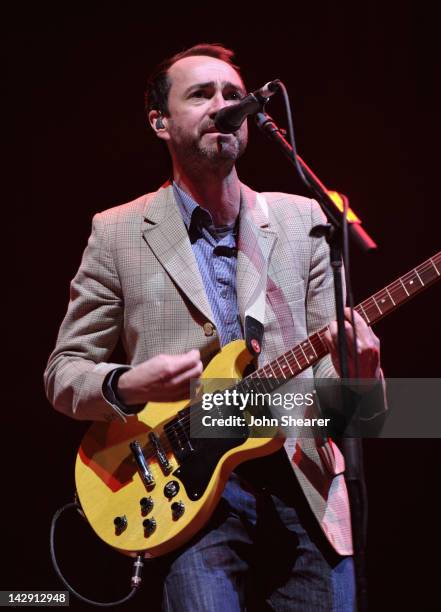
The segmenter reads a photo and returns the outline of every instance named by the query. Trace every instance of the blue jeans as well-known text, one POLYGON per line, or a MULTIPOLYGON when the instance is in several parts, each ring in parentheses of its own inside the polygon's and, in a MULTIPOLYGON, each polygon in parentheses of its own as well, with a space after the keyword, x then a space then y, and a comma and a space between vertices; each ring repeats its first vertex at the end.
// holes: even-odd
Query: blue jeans
MULTIPOLYGON (((262 465, 265 472, 268 458, 257 459, 257 478, 244 478, 233 472, 227 484, 222 498, 211 520, 201 533, 184 548, 170 556, 163 594, 163 611, 168 612, 232 612, 247 611, 352 612, 355 608, 354 572, 352 558, 339 556, 330 547, 316 522, 290 467, 279 469, 276 485, 256 486, 253 481, 262 482, 262 465)), ((279 453, 278 461, 284 461, 279 453)))

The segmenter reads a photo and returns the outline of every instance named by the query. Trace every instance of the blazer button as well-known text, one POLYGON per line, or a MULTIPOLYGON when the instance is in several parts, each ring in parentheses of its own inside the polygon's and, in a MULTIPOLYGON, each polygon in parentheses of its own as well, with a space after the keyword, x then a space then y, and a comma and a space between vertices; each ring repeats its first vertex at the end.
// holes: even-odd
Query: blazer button
POLYGON ((214 326, 211 322, 208 321, 204 323, 203 327, 205 335, 206 336, 211 336, 213 335, 215 331, 215 327, 214 326))

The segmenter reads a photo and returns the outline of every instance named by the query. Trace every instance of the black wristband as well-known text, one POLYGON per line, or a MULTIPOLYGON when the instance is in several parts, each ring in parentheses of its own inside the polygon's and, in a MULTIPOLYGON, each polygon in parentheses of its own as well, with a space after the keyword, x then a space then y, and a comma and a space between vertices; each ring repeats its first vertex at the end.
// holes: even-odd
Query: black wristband
POLYGON ((109 372, 103 382, 103 393, 107 400, 113 405, 114 405, 126 415, 131 415, 136 414, 142 410, 145 406, 145 404, 127 405, 119 398, 117 391, 117 385, 119 379, 123 373, 131 369, 130 367, 122 366, 114 369, 109 372))

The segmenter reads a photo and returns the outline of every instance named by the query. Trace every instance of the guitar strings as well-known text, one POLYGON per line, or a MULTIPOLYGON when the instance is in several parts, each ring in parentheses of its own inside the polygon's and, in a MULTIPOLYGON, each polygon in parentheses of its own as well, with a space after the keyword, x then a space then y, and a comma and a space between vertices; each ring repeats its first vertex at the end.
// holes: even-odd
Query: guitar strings
MULTIPOLYGON (((267 382, 271 381, 276 382, 276 386, 268 390, 272 391, 307 368, 313 365, 320 359, 327 354, 328 351, 319 334, 324 334, 328 327, 328 325, 314 334, 321 343, 321 351, 315 351, 314 360, 306 361, 306 357, 303 357, 304 363, 300 368, 296 359, 296 364, 291 360, 291 365, 297 369, 293 371, 290 366, 290 374, 282 379, 265 376, 265 377, 256 376, 257 372, 262 372, 269 364, 253 373, 242 379, 234 386, 228 388, 231 389, 244 385, 248 380, 258 382, 267 382)), ((199 403, 188 407, 188 414, 180 418, 179 422, 185 432, 175 431, 176 440, 185 446, 190 439, 190 435, 188 435, 184 428, 189 428, 191 420, 205 413, 199 403)), ((164 451, 173 453, 173 445, 169 441, 166 428, 171 426, 170 421, 164 425, 163 432, 160 436, 161 443, 164 451)), ((150 442, 143 448, 144 454, 146 450, 145 459, 156 458, 156 454, 150 442)), ((201 426, 194 429, 191 437, 195 438, 205 431, 205 427, 201 426)), ((286 357, 288 362, 291 351, 289 351, 278 358, 286 357)), ((283 372, 279 364, 279 369, 283 372)))
MULTIPOLYGON (((269 379, 274 380, 272 374, 275 374, 273 367, 278 367, 281 373, 284 377, 281 382, 275 388, 279 386, 308 367, 312 366, 320 359, 326 355, 328 351, 323 343, 322 336, 329 327, 327 326, 315 332, 309 339, 304 341, 286 353, 280 356, 274 361, 267 364, 252 374, 242 379, 238 385, 242 384, 248 380, 265 381, 269 379), (317 339, 321 341, 322 349, 318 355, 314 346, 312 347, 316 355, 308 360, 306 356, 302 356, 301 344, 311 343, 317 339), (279 359, 286 359, 290 368, 290 376, 285 377, 285 370, 280 366, 279 359), (258 373, 269 369, 271 372, 270 376, 260 377, 258 373), (291 355, 295 355, 296 363, 290 362, 291 355), (294 365, 296 371, 291 371, 291 365, 294 365), (295 351, 297 351, 299 359, 296 358, 295 351), (299 361, 304 363, 300 366, 299 361)), ((394 292, 398 289, 406 293, 405 299, 414 295, 419 291, 435 280, 436 276, 431 279, 425 284, 419 279, 420 284, 414 292, 410 294, 405 290, 402 283, 418 277, 418 272, 422 274, 433 268, 438 272, 437 268, 430 259, 413 270, 398 279, 360 304, 356 309, 361 314, 363 314, 362 307, 365 310, 372 308, 379 311, 381 315, 386 314, 387 310, 382 312, 378 305, 373 302, 375 296, 382 300, 382 296, 387 296, 387 290, 394 292)), ((180 419, 180 424, 183 428, 188 427, 191 418, 196 417, 203 412, 197 404, 189 407, 189 415, 185 416, 180 419), (190 410, 194 412, 190 416, 190 410)), ((175 432, 176 438, 179 442, 187 443, 190 437, 185 433, 179 433, 175 432)), ((173 452, 172 446, 168 441, 168 435, 167 442, 162 446, 166 452, 173 452)), ((194 431, 193 438, 203 432, 205 428, 202 426, 194 431)), ((441 259, 441 251, 431 259, 441 259)), ((148 454, 146 458, 155 457, 155 452, 148 454)), ((164 433, 167 435, 165 429, 168 424, 164 425, 164 433)), ((370 317, 366 315, 368 324, 370 317)), ((393 299, 391 300, 394 307, 393 299)), ((399 304, 404 301, 400 300, 399 304)))
MULTIPOLYGON (((246 377, 240 380, 237 386, 245 384, 247 380, 261 381, 273 380, 274 368, 278 369, 283 377, 275 388, 287 381, 315 363, 329 352, 322 339, 329 326, 325 326, 300 343, 295 347, 246 377), (316 354, 308 359, 301 346, 309 343, 316 354), (286 369, 279 364, 282 359, 287 362, 290 371, 289 375, 285 377, 286 369), (271 371, 270 376, 261 377, 258 372, 265 373, 265 369, 271 371), (313 344, 317 339, 320 344, 318 353, 313 344)), ((402 303, 406 298, 411 297, 437 279, 436 275, 424 284, 419 275, 434 269, 440 276, 434 261, 441 264, 441 251, 434 256, 419 266, 398 279, 358 305, 355 309, 369 323, 379 319, 382 315, 387 314, 390 309, 382 311, 376 301, 377 297, 380 301, 387 298, 392 302, 393 309, 396 305, 387 292, 396 293, 396 289, 407 294, 398 304, 402 303), (412 293, 408 293, 403 285, 406 281, 417 279, 420 283, 412 293), (370 310, 374 309, 374 316, 369 318, 370 310)), ((177 441, 186 444, 189 440, 184 428, 189 426, 191 419, 203 412, 198 404, 186 407, 189 413, 178 421, 184 430, 184 434, 175 431, 177 441), (193 409, 193 415, 189 414, 193 409)), ((166 423, 160 436, 162 447, 166 453, 174 454, 173 447, 168 438, 166 429, 170 424, 166 423)), ((142 450, 147 452, 145 459, 156 458, 156 454, 151 444, 148 443, 142 450)), ((206 429, 202 426, 194 431, 193 438, 206 429)))

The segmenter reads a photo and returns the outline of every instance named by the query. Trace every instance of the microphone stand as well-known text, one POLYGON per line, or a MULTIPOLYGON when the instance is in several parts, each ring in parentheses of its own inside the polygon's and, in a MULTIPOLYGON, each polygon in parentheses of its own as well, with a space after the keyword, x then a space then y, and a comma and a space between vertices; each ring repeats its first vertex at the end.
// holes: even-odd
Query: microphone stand
MULTIPOLYGON (((344 309, 342 275, 342 255, 344 215, 337 207, 324 185, 300 157, 295 155, 292 147, 284 137, 283 132, 268 114, 259 111, 256 116, 257 125, 270 139, 277 143, 287 158, 305 178, 328 220, 327 224, 313 228, 311 236, 325 236, 330 248, 330 257, 333 274, 338 333, 338 348, 342 379, 349 379, 347 344, 344 325, 344 309)), ((350 503, 356 580, 357 608, 358 612, 368 611, 367 596, 366 551, 367 504, 366 486, 364 478, 362 445, 360 438, 343 436, 341 443, 346 466, 345 475, 350 503)), ((348 235, 365 253, 377 248, 376 244, 358 223, 348 223, 348 235)), ((343 414, 350 414, 347 390, 342 386, 343 414)), ((356 410, 351 420, 351 433, 358 433, 358 411, 356 410)))

